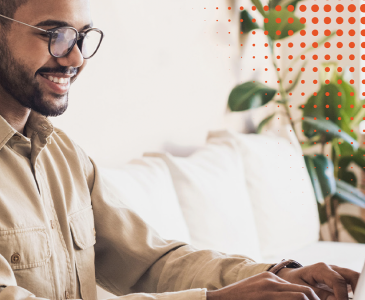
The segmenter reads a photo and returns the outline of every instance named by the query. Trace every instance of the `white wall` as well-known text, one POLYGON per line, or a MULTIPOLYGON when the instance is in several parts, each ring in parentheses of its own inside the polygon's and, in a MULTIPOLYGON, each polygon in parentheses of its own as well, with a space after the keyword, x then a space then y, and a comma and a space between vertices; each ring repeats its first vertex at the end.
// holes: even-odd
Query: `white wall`
MULTIPOLYGON (((160 151, 167 150, 180 155, 186 155, 204 143, 208 131, 226 127, 249 130, 249 124, 245 124, 243 113, 225 114, 229 94, 233 87, 242 81, 254 80, 260 76, 263 63, 258 60, 252 61, 252 55, 258 55, 258 50, 252 47, 252 43, 264 43, 264 33, 242 37, 239 32, 239 6, 252 7, 251 1, 201 0, 172 1, 168 0, 150 1, 144 0, 122 1, 112 0, 100 1, 92 0, 93 18, 95 26, 104 30, 106 36, 97 55, 90 60, 84 72, 71 88, 69 108, 65 114, 51 120, 55 125, 66 131, 100 165, 106 167, 117 167, 147 151, 160 151), (256 67, 256 71, 252 72, 252 67, 256 67), (245 40, 245 46, 240 46, 245 40)), ((259 51, 263 57, 265 49, 259 51)))

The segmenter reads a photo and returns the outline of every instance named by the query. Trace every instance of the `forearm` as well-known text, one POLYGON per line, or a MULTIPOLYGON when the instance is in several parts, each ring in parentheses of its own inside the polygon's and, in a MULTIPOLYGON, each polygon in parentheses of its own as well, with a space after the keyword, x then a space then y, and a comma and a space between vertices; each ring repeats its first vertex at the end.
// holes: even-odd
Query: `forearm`
MULTIPOLYGON (((157 283, 157 293, 178 291, 195 288, 205 288, 209 290, 215 290, 231 284, 243 279, 248 278, 266 271, 272 264, 260 264, 255 262, 249 258, 242 255, 229 255, 214 251, 208 250, 198 250, 189 245, 186 245, 172 251, 155 263, 144 276, 143 282, 150 282, 154 287, 157 283)), ((142 288, 142 285, 136 285, 135 288, 142 288)))

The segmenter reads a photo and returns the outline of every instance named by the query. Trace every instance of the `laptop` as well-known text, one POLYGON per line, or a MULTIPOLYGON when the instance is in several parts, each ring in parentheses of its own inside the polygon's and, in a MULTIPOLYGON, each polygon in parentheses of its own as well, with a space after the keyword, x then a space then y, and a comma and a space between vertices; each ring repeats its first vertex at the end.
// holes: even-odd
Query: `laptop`
POLYGON ((349 299, 358 300, 365 300, 365 263, 359 279, 354 296, 353 298, 349 298, 349 299))

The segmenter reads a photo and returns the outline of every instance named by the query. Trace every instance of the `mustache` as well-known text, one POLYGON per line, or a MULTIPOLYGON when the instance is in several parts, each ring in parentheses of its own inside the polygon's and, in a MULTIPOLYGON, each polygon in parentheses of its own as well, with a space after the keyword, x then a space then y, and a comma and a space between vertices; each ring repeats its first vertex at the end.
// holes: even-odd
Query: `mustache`
POLYGON ((55 68, 43 67, 37 70, 36 75, 40 73, 60 73, 66 75, 72 75, 76 76, 79 71, 79 68, 69 67, 63 66, 62 66, 55 68))

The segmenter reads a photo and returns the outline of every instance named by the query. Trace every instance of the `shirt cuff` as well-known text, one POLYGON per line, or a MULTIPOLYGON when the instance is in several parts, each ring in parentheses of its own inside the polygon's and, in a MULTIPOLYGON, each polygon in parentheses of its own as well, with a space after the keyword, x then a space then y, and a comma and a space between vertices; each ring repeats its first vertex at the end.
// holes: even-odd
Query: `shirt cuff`
POLYGON ((247 262, 244 262, 238 272, 237 281, 251 277, 259 274, 269 270, 275 264, 257 263, 247 264, 247 262))

